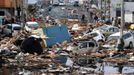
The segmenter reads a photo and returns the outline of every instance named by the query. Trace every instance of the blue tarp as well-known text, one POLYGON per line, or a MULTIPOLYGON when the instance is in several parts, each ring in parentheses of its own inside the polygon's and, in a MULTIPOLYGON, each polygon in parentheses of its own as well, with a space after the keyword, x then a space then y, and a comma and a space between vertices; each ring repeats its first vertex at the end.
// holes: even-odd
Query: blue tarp
POLYGON ((70 39, 70 34, 69 33, 66 25, 60 25, 62 26, 56 25, 58 26, 53 26, 45 28, 43 28, 43 30, 44 34, 49 38, 47 39, 46 40, 47 47, 51 47, 56 44, 59 43, 60 43, 66 40, 69 41, 70 39))

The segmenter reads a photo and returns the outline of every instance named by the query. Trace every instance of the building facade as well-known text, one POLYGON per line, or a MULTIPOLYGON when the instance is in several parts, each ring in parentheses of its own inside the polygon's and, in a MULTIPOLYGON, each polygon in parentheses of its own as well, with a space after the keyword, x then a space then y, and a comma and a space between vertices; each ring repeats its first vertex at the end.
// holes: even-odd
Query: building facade
POLYGON ((91 1, 89 0, 51 0, 51 2, 50 0, 51 4, 60 3, 64 3, 66 5, 71 5, 75 3, 76 1, 79 2, 80 5, 84 3, 86 1, 91 1))
POLYGON ((21 2, 24 0, 0 0, 0 14, 1 12, 0 16, 6 15, 9 16, 13 15, 17 15, 17 12, 15 11, 20 11, 21 7, 23 3, 21 2))
MULTIPOLYGON (((133 6, 134 4, 134 0, 124 0, 124 6, 125 10, 124 8, 125 15, 124 13, 125 18, 125 22, 129 22, 133 23, 134 21, 134 10, 133 6)), ((111 5, 110 10, 110 14, 111 18, 117 17, 121 17, 121 1, 123 0, 111 0, 111 4, 110 7, 111 5)))

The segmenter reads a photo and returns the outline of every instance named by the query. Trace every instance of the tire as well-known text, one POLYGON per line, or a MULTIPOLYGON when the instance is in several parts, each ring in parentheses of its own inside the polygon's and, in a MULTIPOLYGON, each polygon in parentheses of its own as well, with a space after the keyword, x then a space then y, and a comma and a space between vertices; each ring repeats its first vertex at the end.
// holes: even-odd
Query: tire
POLYGON ((133 47, 133 43, 131 41, 129 44, 129 48, 132 49, 133 47))

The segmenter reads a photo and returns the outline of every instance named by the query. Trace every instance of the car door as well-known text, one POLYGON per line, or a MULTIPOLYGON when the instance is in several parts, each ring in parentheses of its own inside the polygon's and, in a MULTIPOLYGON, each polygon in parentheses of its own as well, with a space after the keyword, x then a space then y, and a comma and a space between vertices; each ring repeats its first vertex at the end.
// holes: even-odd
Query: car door
POLYGON ((128 47, 133 38, 132 39, 132 35, 129 33, 127 33, 123 35, 124 42, 124 46, 127 47, 128 47))
POLYGON ((134 34, 128 33, 128 42, 129 40, 128 45, 129 47, 130 41, 133 45, 134 40, 133 35, 134 34))
POLYGON ((111 34, 116 32, 117 31, 116 28, 112 27, 109 29, 109 33, 111 34))
POLYGON ((6 28, 3 28, 3 34, 8 35, 12 34, 11 33, 11 29, 7 28, 9 27, 4 27, 6 28))

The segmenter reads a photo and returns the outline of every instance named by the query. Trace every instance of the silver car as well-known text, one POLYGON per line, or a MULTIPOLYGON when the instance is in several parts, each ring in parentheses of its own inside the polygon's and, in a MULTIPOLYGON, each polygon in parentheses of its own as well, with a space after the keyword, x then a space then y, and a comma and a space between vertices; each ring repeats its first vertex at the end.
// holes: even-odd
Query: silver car
POLYGON ((9 36, 13 34, 11 33, 18 32, 20 29, 21 31, 22 26, 21 28, 21 25, 17 24, 7 24, 7 26, 6 24, 2 30, 2 34, 7 35, 5 36, 9 36))
POLYGON ((79 40, 78 45, 73 51, 75 53, 80 53, 93 52, 97 50, 99 46, 98 43, 97 43, 94 41, 80 41, 79 40))
POLYGON ((108 36, 114 33, 119 32, 119 28, 111 25, 105 25, 101 26, 97 28, 93 29, 93 31, 96 31, 97 30, 103 33, 104 35, 108 36))

